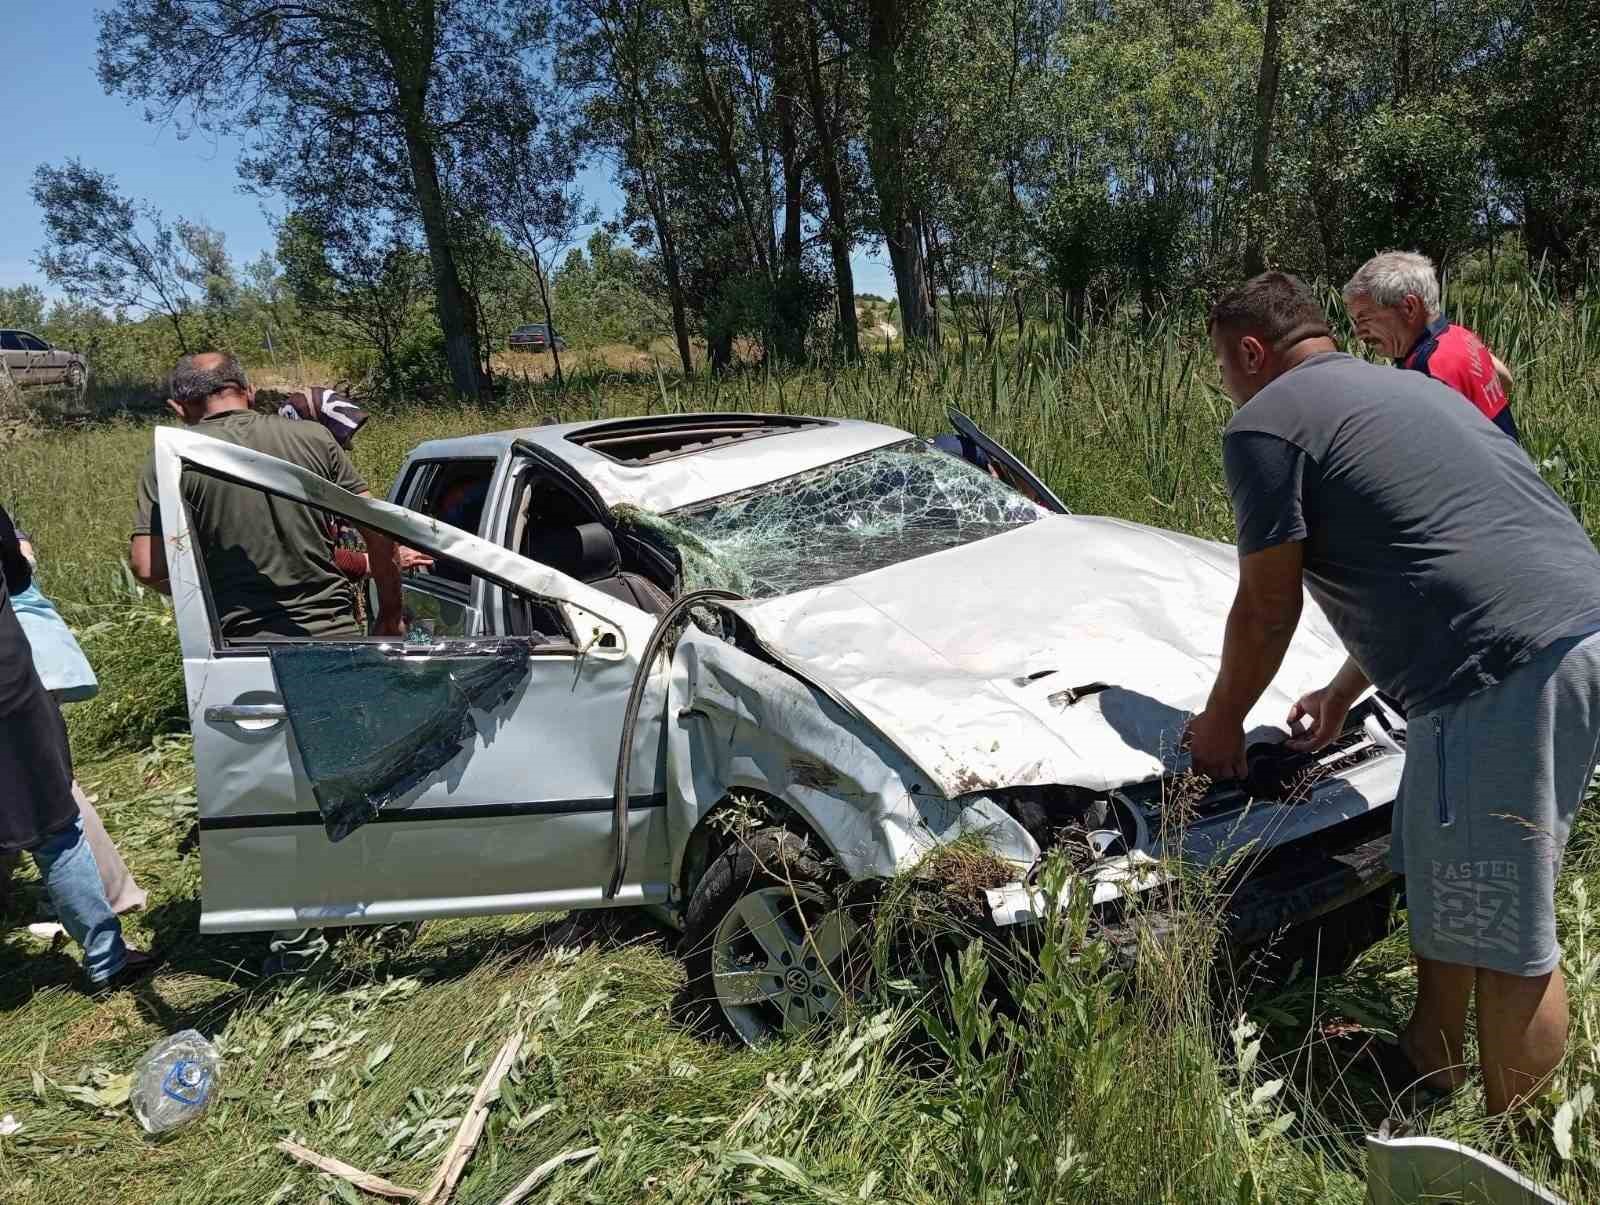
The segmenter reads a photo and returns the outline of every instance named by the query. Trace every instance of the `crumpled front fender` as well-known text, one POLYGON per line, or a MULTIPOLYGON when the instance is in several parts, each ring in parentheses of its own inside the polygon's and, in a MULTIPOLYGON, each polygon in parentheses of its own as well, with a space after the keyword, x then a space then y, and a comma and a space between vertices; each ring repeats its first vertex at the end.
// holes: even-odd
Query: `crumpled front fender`
POLYGON ((731 793, 747 790, 774 797, 794 809, 817 833, 853 880, 885 878, 910 867, 930 850, 969 832, 981 832, 998 855, 1024 866, 1038 858, 1038 845, 1014 819, 986 797, 948 800, 909 759, 856 716, 798 677, 691 626, 675 648, 667 701, 667 761, 673 882, 679 882, 688 840, 708 814, 731 793))

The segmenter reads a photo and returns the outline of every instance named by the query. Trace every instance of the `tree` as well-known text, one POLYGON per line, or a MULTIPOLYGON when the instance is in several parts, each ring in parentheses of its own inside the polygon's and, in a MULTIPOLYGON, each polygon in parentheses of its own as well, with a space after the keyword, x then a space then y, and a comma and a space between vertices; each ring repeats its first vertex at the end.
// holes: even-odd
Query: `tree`
POLYGON ((1569 4, 1529 4, 1524 20, 1512 26, 1503 53, 1479 78, 1494 85, 1485 117, 1488 147, 1503 189, 1503 201, 1520 222, 1530 259, 1550 266, 1560 287, 1570 291, 1580 285, 1600 254, 1600 82, 1594 64, 1600 60, 1600 14, 1593 0, 1574 0, 1569 4))
POLYGON ((388 210, 391 228, 413 217, 422 229, 432 274, 435 305, 455 389, 469 399, 479 394, 481 368, 473 334, 472 306, 461 285, 445 178, 449 164, 486 115, 518 102, 527 90, 506 86, 528 70, 523 55, 543 34, 536 10, 509 0, 305 0, 291 5, 269 0, 120 0, 100 15, 99 74, 105 88, 142 102, 149 120, 241 134, 248 146, 240 173, 256 188, 284 193, 293 208, 388 210))
POLYGON ((825 36, 812 3, 803 5, 804 36, 801 69, 815 155, 817 176, 825 204, 821 225, 831 258, 840 347, 847 361, 856 362, 861 357, 851 253, 858 225, 846 181, 853 127, 860 107, 852 103, 856 89, 845 67, 842 49, 836 44, 823 45, 825 36))
POLYGON ((1266 265, 1265 237, 1263 208, 1269 188, 1268 174, 1281 65, 1282 28, 1288 0, 1265 0, 1265 22, 1261 57, 1257 80, 1255 123, 1246 211, 1248 229, 1243 268, 1245 275, 1252 277, 1262 272, 1266 265))
POLYGON ((876 202, 877 227, 888 252, 895 281, 904 337, 909 341, 937 341, 937 316, 924 242, 926 229, 920 191, 919 152, 924 150, 920 137, 919 72, 924 63, 922 40, 931 0, 861 0, 833 3, 828 0, 813 1, 836 37, 859 63, 866 90, 866 151, 876 202))
POLYGON ((552 305, 566 331, 582 330, 597 341, 623 342, 645 351, 657 336, 671 333, 671 315, 646 287, 646 270, 640 256, 630 248, 620 245, 616 231, 603 227, 591 233, 584 249, 572 248, 551 280, 552 305))
POLYGON ((16 286, 0 288, 0 326, 25 329, 36 332, 44 325, 47 300, 42 290, 30 283, 16 286))
POLYGON ((42 165, 36 169, 31 192, 41 214, 48 242, 35 261, 48 279, 70 297, 115 310, 135 309, 161 314, 170 324, 183 352, 191 351, 184 322, 194 306, 186 281, 198 271, 187 232, 197 228, 185 223, 169 224, 156 207, 121 195, 113 178, 70 158, 61 168, 42 165))
POLYGON ((1343 279, 1373 251, 1395 246, 1423 249, 1443 263, 1487 235, 1495 182, 1486 145, 1486 102, 1496 94, 1497 65, 1536 9, 1517 0, 1393 0, 1377 7, 1354 0, 1326 0, 1318 5, 1294 4, 1285 12, 1276 132, 1270 158, 1272 222, 1264 229, 1275 260, 1303 272, 1343 279))
POLYGON ((179 264, 177 274, 180 280, 199 292, 204 306, 214 312, 231 310, 237 305, 239 298, 239 285, 226 249, 226 240, 223 233, 203 223, 180 219, 173 225, 184 252, 184 262, 179 264))
POLYGON ((926 196, 939 271, 950 294, 952 309, 964 335, 970 317, 987 345, 1011 316, 1021 333, 1025 321, 1027 294, 1039 284, 1044 265, 1039 246, 1041 210, 1048 191, 1048 164, 1059 130, 1052 100, 1061 83, 1061 65, 1053 54, 1061 19, 1059 5, 1039 0, 1014 0, 984 9, 944 1, 933 8, 926 37, 928 62, 921 85, 929 129, 926 196))
POLYGON ((1057 160, 1071 204, 1058 205, 1057 236, 1079 229, 1082 217, 1100 219, 1110 259, 1122 282, 1135 288, 1146 319, 1186 286, 1208 285, 1237 273, 1254 93, 1252 64, 1259 62, 1261 33, 1234 0, 1127 0, 1110 10, 1096 10, 1064 24, 1055 53, 1065 68, 1055 100, 1077 146, 1062 147, 1057 160))
POLYGON ((285 285, 303 309, 333 317, 359 345, 370 349, 376 355, 379 369, 379 391, 396 397, 408 384, 400 360, 400 347, 415 324, 416 312, 427 292, 428 266, 421 251, 408 241, 403 229, 380 229, 356 221, 338 225, 320 223, 315 215, 291 214, 278 229, 277 258, 283 269, 285 285))
POLYGON ((548 336, 547 345, 558 389, 565 386, 549 277, 552 265, 571 245, 579 229, 598 222, 599 212, 586 202, 574 182, 581 163, 581 145, 568 114, 547 103, 544 120, 536 131, 517 124, 507 127, 486 127, 465 168, 463 194, 472 196, 487 221, 505 236, 507 244, 534 276, 548 336))
POLYGON ((679 227, 673 194, 669 190, 666 145, 674 130, 667 112, 675 103, 676 82, 670 72, 673 17, 658 0, 574 0, 566 7, 559 41, 568 47, 558 65, 559 79, 583 96, 587 145, 610 155, 620 185, 637 212, 624 215, 624 223, 638 229, 638 218, 648 222, 649 234, 657 252, 679 357, 685 376, 694 372, 688 320, 688 305, 678 243, 679 227))

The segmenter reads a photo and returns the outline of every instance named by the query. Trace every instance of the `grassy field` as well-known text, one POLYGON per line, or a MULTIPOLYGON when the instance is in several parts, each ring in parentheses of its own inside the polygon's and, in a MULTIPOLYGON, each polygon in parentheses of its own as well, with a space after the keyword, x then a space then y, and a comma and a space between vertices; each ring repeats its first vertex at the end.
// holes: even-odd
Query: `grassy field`
MULTIPOLYGON (((1082 918, 1063 917, 1030 953, 969 949, 925 1002, 882 992, 847 1029, 750 1053, 697 1034, 673 1003, 683 976, 672 936, 625 915, 433 923, 406 949, 350 941, 310 980, 258 982, 256 941, 197 937, 199 860, 179 850, 195 810, 175 637, 165 606, 132 586, 122 566, 134 481, 150 442, 149 418, 93 416, 64 425, 29 416, 0 455, 0 497, 33 529, 43 561, 42 583, 76 627, 104 683, 100 697, 69 714, 80 777, 152 898, 129 930, 168 961, 152 982, 98 1003, 76 992, 76 951, 52 950, 26 932, 37 898, 28 874, 8 901, 0 957, 0 1109, 23 1127, 0 1141, 0 1200, 14 1202, 316 1202, 359 1200, 354 1191, 292 1164, 272 1148, 284 1136, 405 1184, 423 1184, 499 1043, 520 1028, 528 1041, 456 1199, 493 1203, 533 1168, 560 1154, 599 1149, 554 1171, 528 1199, 649 1202, 1360 1201, 1363 1133, 1389 1110, 1369 1082, 1334 1072, 1327 1034, 1352 1026, 1390 1029, 1406 1015, 1415 985, 1398 934, 1340 976, 1302 976, 1268 994, 1206 990, 1211 934, 1199 899, 1187 942, 1125 971, 1081 940, 1082 918), (227 1057, 224 1099, 202 1122, 163 1141, 144 1138, 122 1098, 134 1059, 159 1036, 191 1025, 215 1037, 227 1057), (1023 1006, 1017 1023, 993 1011, 986 985, 1002 981, 1023 1006)), ((563 395, 520 381, 492 408, 401 408, 379 415, 357 440, 356 461, 378 493, 419 439, 551 420, 667 409, 733 408, 852 414, 931 434, 955 403, 1039 470, 1072 507, 1225 538, 1230 525, 1217 436, 1228 410, 1197 323, 1105 332, 1079 344, 1039 336, 991 356, 917 365, 884 356, 856 369, 687 381, 590 365, 563 395)), ((1514 403, 1532 456, 1593 531, 1600 531, 1600 308, 1558 309, 1530 291, 1509 290, 1463 314, 1517 371, 1514 403)), ((1560 905, 1574 1005, 1573 1051, 1541 1113, 1524 1128, 1481 1123, 1476 1087, 1421 1121, 1421 1129, 1493 1149, 1578 1201, 1596 1196, 1600 1148, 1592 1118, 1577 1117, 1570 1144, 1554 1140, 1555 1108, 1600 1086, 1600 965, 1591 900, 1600 901, 1600 843, 1587 813, 1571 845, 1560 905)))

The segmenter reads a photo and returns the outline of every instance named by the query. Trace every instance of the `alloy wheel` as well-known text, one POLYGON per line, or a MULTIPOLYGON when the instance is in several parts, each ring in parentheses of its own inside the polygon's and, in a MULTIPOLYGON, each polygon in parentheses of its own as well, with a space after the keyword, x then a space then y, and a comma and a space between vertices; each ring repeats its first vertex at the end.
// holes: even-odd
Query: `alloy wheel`
POLYGON ((718 1003, 731 1027, 744 1042, 753 1045, 783 1033, 803 1031, 834 1018, 850 994, 861 944, 859 927, 817 887, 797 884, 760 887, 742 896, 718 923, 711 954, 713 986, 718 1003))

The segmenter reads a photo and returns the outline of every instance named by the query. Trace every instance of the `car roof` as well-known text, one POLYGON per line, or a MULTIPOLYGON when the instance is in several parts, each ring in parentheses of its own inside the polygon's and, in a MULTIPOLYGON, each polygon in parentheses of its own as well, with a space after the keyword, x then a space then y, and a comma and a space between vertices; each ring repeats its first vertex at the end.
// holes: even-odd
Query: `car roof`
POLYGON ((425 442, 414 449, 407 461, 498 458, 518 439, 549 452, 587 480, 609 506, 631 504, 660 513, 788 477, 912 437, 905 430, 861 420, 795 416, 703 412, 690 414, 552 424, 425 442), (639 431, 655 419, 666 432, 700 420, 717 425, 747 419, 751 428, 725 441, 685 447, 646 459, 622 460, 595 449, 607 436, 639 431))

